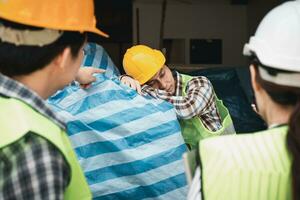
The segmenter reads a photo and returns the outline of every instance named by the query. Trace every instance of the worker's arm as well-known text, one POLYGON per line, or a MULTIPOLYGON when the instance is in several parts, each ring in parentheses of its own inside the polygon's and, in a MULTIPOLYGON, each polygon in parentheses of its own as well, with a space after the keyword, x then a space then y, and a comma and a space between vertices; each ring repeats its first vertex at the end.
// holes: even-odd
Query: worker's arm
POLYGON ((174 105, 178 118, 185 119, 189 119, 195 116, 205 114, 213 104, 215 100, 214 90, 212 85, 208 79, 204 77, 195 77, 189 81, 187 87, 186 92, 187 96, 173 96, 169 93, 163 90, 158 90, 146 85, 142 87, 142 91, 147 93, 156 98, 162 99, 168 101, 174 105))
POLYGON ((14 143, 1 149, 0 154, 0 199, 63 199, 64 193, 70 179, 70 169, 60 151, 53 145, 43 138, 29 132, 27 135, 14 143))

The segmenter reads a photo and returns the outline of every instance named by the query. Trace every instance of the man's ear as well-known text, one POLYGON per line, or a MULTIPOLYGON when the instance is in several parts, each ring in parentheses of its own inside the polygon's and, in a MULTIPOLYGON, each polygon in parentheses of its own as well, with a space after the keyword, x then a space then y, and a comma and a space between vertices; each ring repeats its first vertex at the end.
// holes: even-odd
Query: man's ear
POLYGON ((65 70, 65 69, 68 65, 70 61, 71 51, 69 47, 66 47, 53 61, 53 63, 56 69, 61 70, 65 70))
POLYGON ((261 90, 261 86, 256 80, 257 75, 257 71, 253 65, 250 65, 250 66, 251 82, 252 86, 255 91, 257 91, 261 90))

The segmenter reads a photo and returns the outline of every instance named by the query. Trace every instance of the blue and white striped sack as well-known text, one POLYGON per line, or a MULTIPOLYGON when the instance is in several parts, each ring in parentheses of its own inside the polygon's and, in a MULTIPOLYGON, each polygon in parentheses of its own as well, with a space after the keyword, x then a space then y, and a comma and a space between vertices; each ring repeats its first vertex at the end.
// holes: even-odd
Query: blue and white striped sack
POLYGON ((135 91, 121 84, 116 77, 108 78, 104 75, 97 75, 97 80, 89 90, 83 90, 75 85, 69 86, 52 97, 49 102, 58 113, 67 123, 68 133, 93 194, 94 199, 185 199, 187 190, 182 155, 186 150, 181 134, 180 129, 173 106, 164 101, 138 95, 135 91))
POLYGON ((99 68, 104 69, 106 70, 105 74, 107 77, 118 76, 121 74, 110 58, 107 53, 103 48, 103 47, 94 43, 87 43, 87 44, 84 48, 84 54, 85 54, 83 62, 83 66, 91 66, 99 68))

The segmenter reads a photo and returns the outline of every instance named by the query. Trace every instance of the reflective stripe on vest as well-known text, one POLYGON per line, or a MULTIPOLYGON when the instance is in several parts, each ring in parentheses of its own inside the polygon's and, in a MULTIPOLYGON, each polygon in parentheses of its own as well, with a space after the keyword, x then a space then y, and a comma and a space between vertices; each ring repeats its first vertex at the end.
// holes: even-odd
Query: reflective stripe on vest
POLYGON ((25 136, 30 131, 46 139, 58 148, 65 158, 71 169, 70 174, 71 179, 69 184, 64 194, 64 199, 91 199, 91 195, 90 190, 72 147, 67 135, 67 134, 51 121, 42 115, 37 112, 26 104, 21 101, 11 98, 6 98, 0 97, 0 130, 1 137, 0 144, 0 149, 5 147, 25 136))
MULTIPOLYGON (((220 115, 222 122, 222 128, 216 131, 211 131, 206 128, 203 124, 200 117, 196 116, 190 119, 184 120, 180 120, 181 127, 184 140, 188 144, 192 147, 192 149, 196 147, 198 141, 208 137, 214 136, 231 134, 235 134, 235 131, 232 119, 231 118, 228 110, 224 105, 222 101, 218 99, 216 95, 216 105, 220 115)), ((184 96, 186 96, 186 91, 188 82, 194 77, 182 74, 181 73, 182 78, 183 90, 182 89, 183 95, 184 96)))
POLYGON ((286 147, 286 141, 287 127, 284 126, 252 134, 242 134, 223 137, 218 137, 210 138, 200 141, 199 149, 202 172, 202 190, 205 200, 211 200, 219 199, 226 200, 288 200, 292 199, 291 179, 291 156, 286 147))

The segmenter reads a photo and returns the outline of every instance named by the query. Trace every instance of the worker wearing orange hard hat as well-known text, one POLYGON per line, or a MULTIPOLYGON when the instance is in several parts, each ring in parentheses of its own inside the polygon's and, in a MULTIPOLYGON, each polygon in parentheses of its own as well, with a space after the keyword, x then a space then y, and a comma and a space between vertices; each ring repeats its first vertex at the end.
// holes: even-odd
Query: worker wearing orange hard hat
POLYGON ((43 0, 6 0, 0 2, 0 120, 0 199, 91 199, 91 193, 66 133, 65 123, 48 107, 44 100, 76 78, 85 85, 94 79, 91 73, 100 72, 96 70, 86 71, 80 75, 79 70, 83 56, 83 46, 86 41, 86 31, 106 37, 109 35, 96 28, 93 0, 53 0, 49 1, 43 0))

